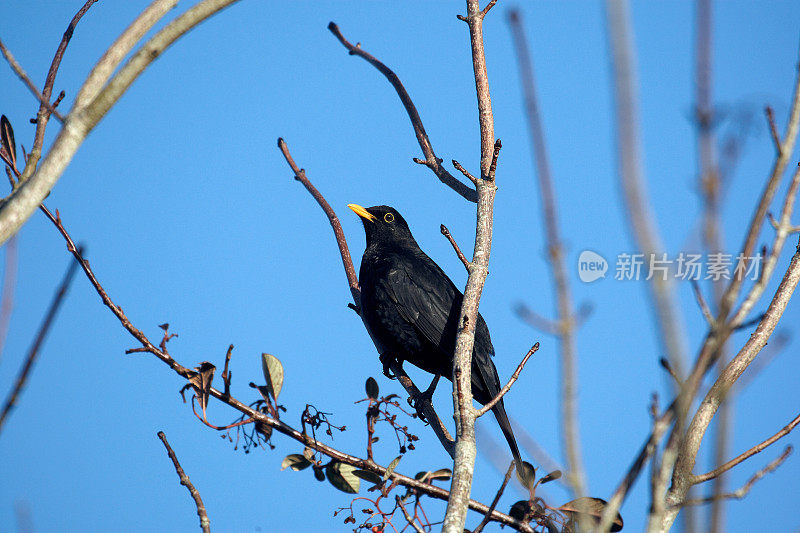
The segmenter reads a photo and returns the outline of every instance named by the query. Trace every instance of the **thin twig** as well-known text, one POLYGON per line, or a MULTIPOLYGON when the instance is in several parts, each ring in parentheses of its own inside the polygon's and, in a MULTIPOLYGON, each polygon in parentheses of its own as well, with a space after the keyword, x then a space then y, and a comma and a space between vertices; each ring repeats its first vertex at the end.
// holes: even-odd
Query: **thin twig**
POLYGON ((489 181, 495 181, 495 176, 497 164, 499 153, 502 147, 502 143, 500 139, 497 139, 494 144, 492 158, 490 165, 489 170, 486 177, 489 181))
POLYGON ((513 308, 519 318, 532 327, 550 335, 561 336, 561 331, 560 325, 557 321, 551 320, 539 314, 523 303, 519 303, 513 308))
MULTIPOLYGON (((756 209, 753 213, 741 251, 743 258, 752 256, 757 244, 759 234, 768 210, 793 151, 800 127, 800 66, 797 71, 791 110, 781 145, 756 209)), ((725 319, 732 308, 739 295, 744 276, 733 276, 730 283, 725 292, 718 314, 725 319)))
POLYGON ((479 17, 484 18, 488 12, 492 9, 497 2, 499 0, 490 0, 490 1, 482 11, 481 12, 479 17))
POLYGON ((681 381, 679 377, 671 366, 668 359, 665 357, 660 357, 659 362, 660 366, 671 376, 676 384, 680 386, 681 381))
MULTIPOLYGON (((620 182, 629 228, 635 240, 637 248, 650 260, 665 249, 659 232, 646 189, 645 171, 643 167, 636 72, 633 42, 633 31, 628 0, 606 0, 606 7, 609 41, 613 68, 616 146, 620 182)), ((679 375, 683 377, 686 356, 685 335, 674 292, 674 284, 672 278, 653 275, 648 286, 654 305, 655 317, 660 339, 672 366, 679 375)))
MULTIPOLYGON (((509 466, 504 477, 503 481, 490 505, 489 509, 494 511, 515 469, 515 463, 513 460, 509 466)), ((491 513, 487 513, 477 527, 473 529, 472 533, 480 533, 490 520, 491 513)))
POLYGON ((48 310, 25 360, 25 362, 18 376, 14 386, 10 392, 4 404, 0 417, 0 431, 4 422, 15 405, 31 371, 40 349, 53 323, 57 313, 66 296, 67 291, 76 271, 77 263, 70 261, 67 271, 55 294, 48 310))
MULTIPOLYGON (((339 250, 352 295, 356 306, 360 306, 360 289, 356 273, 343 230, 336 214, 324 197, 307 178, 304 169, 299 168, 292 158, 287 145, 283 138, 278 138, 278 146, 295 175, 295 179, 302 184, 314 198, 325 213, 334 232, 336 240, 339 250)), ((360 314, 360 308, 356 311, 360 314)))
POLYGON ((777 262, 784 247, 786 239, 792 232, 791 218, 793 213, 795 201, 800 185, 800 164, 796 168, 784 199, 779 222, 773 223, 776 233, 768 256, 762 259, 761 271, 757 281, 751 288, 744 300, 730 321, 732 327, 739 327, 761 297, 774 272, 777 262))
POLYGON ((231 343, 228 348, 226 353, 223 372, 221 377, 222 377, 224 385, 224 394, 230 395, 231 375, 229 369, 229 365, 232 353, 234 347, 231 343))
POLYGON ((2 360, 3 350, 9 327, 14 303, 14 292, 16 284, 16 276, 18 263, 17 242, 16 236, 7 242, 5 248, 5 262, 2 291, 2 304, 0 304, 0 360, 2 360))
POLYGON ((210 523, 207 512, 199 492, 192 483, 184 471, 175 453, 169 444, 163 431, 159 431, 157 435, 162 442, 172 462, 180 480, 180 484, 186 487, 195 503, 197 509, 197 513, 200 520, 200 526, 204 533, 210 533, 210 523))
POLYGON ((528 360, 539 348, 539 344, 537 341, 526 354, 521 361, 507 383, 492 400, 485 404, 483 407, 476 411, 476 418, 483 415, 494 407, 510 389, 519 376, 528 360))
POLYGON ((453 159, 452 162, 453 166, 458 170, 473 183, 477 185, 477 178, 476 178, 460 164, 457 160, 453 159))
POLYGON ((420 533, 424 533, 424 530, 418 525, 414 519, 408 512, 403 504, 402 499, 399 495, 395 495, 395 500, 397 505, 400 509, 404 517, 409 525, 413 528, 415 532, 420 533))
POLYGON ((716 495, 706 498, 690 500, 685 501, 681 506, 699 505, 709 503, 716 499, 741 499, 748 494, 753 485, 759 480, 779 467, 788 457, 793 451, 793 446, 787 446, 782 454, 752 476, 742 487, 731 493, 716 495))
POLYGON ((738 456, 713 470, 705 474, 692 476, 691 480, 693 484, 698 484, 715 478, 756 454, 759 453, 781 438, 789 434, 800 422, 800 413, 792 421, 774 435, 757 445, 744 452, 738 456))
MULTIPOLYGON (((80 20, 88 10, 98 0, 87 0, 77 13, 73 17, 63 35, 50 66, 42 92, 43 100, 40 104, 36 119, 36 128, 33 144, 23 172, 23 179, 27 179, 34 171, 39 161, 44 140, 45 131, 50 115, 50 109, 45 103, 49 103, 52 93, 56 76, 66 49, 80 20)), ((54 110, 64 97, 65 93, 62 91, 52 106, 54 110)))
POLYGON ((469 271, 470 264, 469 262, 452 236, 448 228, 444 224, 440 224, 440 229, 441 233, 448 239, 458 257, 461 261, 468 273, 469 271))
POLYGON ((0 39, 0 50, 12 69, 39 101, 42 105, 46 106, 47 110, 57 118, 60 122, 64 123, 64 118, 58 111, 53 108, 51 104, 38 89, 21 66, 0 39))
MULTIPOLYGON (((513 10, 508 15, 522 86, 527 121, 531 142, 531 151, 535 164, 537 181, 541 198, 541 211, 544 233, 547 245, 548 264, 555 294, 557 319, 554 323, 559 340, 560 362, 560 380, 561 439, 568 468, 566 478, 574 498, 585 496, 587 491, 579 433, 577 387, 577 361, 576 324, 574 320, 573 302, 560 233, 555 190, 537 96, 533 62, 519 11, 513 10)), ((582 529, 588 529, 588 524, 582 517, 581 522, 582 529)))
POLYGON ((441 182, 448 186, 468 201, 477 202, 477 196, 476 191, 460 182, 441 165, 441 159, 437 158, 417 110, 408 93, 396 74, 383 63, 357 45, 351 44, 343 35, 336 24, 332 22, 327 26, 329 30, 348 51, 350 55, 355 55, 362 58, 372 65, 387 78, 397 93, 410 119, 419 145, 425 157, 423 164, 431 169, 441 182))
POLYGON ((771 106, 765 106, 765 112, 771 137, 776 149, 779 154, 782 150, 782 145, 780 137, 778 133, 773 110, 771 106))
POLYGON ((709 325, 713 328, 715 325, 715 320, 707 303, 702 293, 702 291, 696 279, 691 279, 691 284, 696 300, 701 310, 703 315, 707 321, 709 325))

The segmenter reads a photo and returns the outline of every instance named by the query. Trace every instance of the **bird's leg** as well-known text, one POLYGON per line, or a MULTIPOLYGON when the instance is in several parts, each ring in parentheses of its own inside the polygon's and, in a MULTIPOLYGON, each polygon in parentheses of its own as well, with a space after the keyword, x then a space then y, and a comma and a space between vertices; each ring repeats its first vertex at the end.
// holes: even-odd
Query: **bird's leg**
POLYGON ((391 370, 392 363, 396 362, 402 367, 402 361, 395 354, 388 352, 384 352, 378 357, 383 366, 383 374, 390 379, 395 379, 398 377, 391 370))
POLYGON ((417 395, 408 398, 408 403, 416 410, 418 415, 423 422, 427 422, 427 421, 420 408, 422 402, 425 401, 432 403, 432 397, 438 384, 441 374, 435 374, 431 383, 427 389, 417 395))

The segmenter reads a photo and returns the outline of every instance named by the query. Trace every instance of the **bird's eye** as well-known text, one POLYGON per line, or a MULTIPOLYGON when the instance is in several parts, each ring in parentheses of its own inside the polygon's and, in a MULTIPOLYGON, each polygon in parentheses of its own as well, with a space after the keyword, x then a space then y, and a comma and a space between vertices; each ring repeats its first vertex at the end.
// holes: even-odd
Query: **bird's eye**
POLYGON ((383 218, 388 223, 390 223, 394 221, 394 215, 391 213, 386 213, 383 218))

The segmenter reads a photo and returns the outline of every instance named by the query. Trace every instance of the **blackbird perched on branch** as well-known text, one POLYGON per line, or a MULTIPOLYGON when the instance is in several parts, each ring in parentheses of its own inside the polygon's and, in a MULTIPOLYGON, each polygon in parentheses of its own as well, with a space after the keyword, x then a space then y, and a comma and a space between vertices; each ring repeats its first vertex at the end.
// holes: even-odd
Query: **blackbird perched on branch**
MULTIPOLYGON (((366 247, 360 267, 361 311, 364 322, 381 355, 385 374, 391 378, 389 363, 394 359, 400 362, 407 361, 419 368, 435 375, 434 382, 425 395, 431 395, 439 375, 452 381, 453 364, 457 327, 463 296, 443 270, 422 251, 413 237, 405 220, 395 209, 387 206, 363 207, 351 203, 349 206, 362 220, 366 234, 366 247)), ((480 313, 477 319, 471 370, 472 393, 475 400, 482 404, 489 402, 500 392, 501 386, 497 371, 491 359, 494 354, 488 328, 480 313)), ((508 443, 516 463, 520 464, 521 458, 502 399, 491 408, 508 443)))

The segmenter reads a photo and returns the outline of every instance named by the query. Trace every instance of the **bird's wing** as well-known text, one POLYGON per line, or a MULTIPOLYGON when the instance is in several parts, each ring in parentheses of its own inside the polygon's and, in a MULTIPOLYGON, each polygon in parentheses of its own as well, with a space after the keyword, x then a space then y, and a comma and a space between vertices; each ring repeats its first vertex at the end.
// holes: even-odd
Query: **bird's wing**
POLYGON ((427 264, 421 265, 417 264, 415 270, 411 271, 401 265, 390 270, 386 279, 387 292, 396 305, 401 316, 415 327, 430 342, 446 351, 452 351, 455 333, 455 323, 458 318, 458 310, 452 311, 457 299, 459 306, 461 302, 460 294, 449 279, 437 268, 433 268, 427 264), (446 338, 446 333, 454 338, 446 338))

